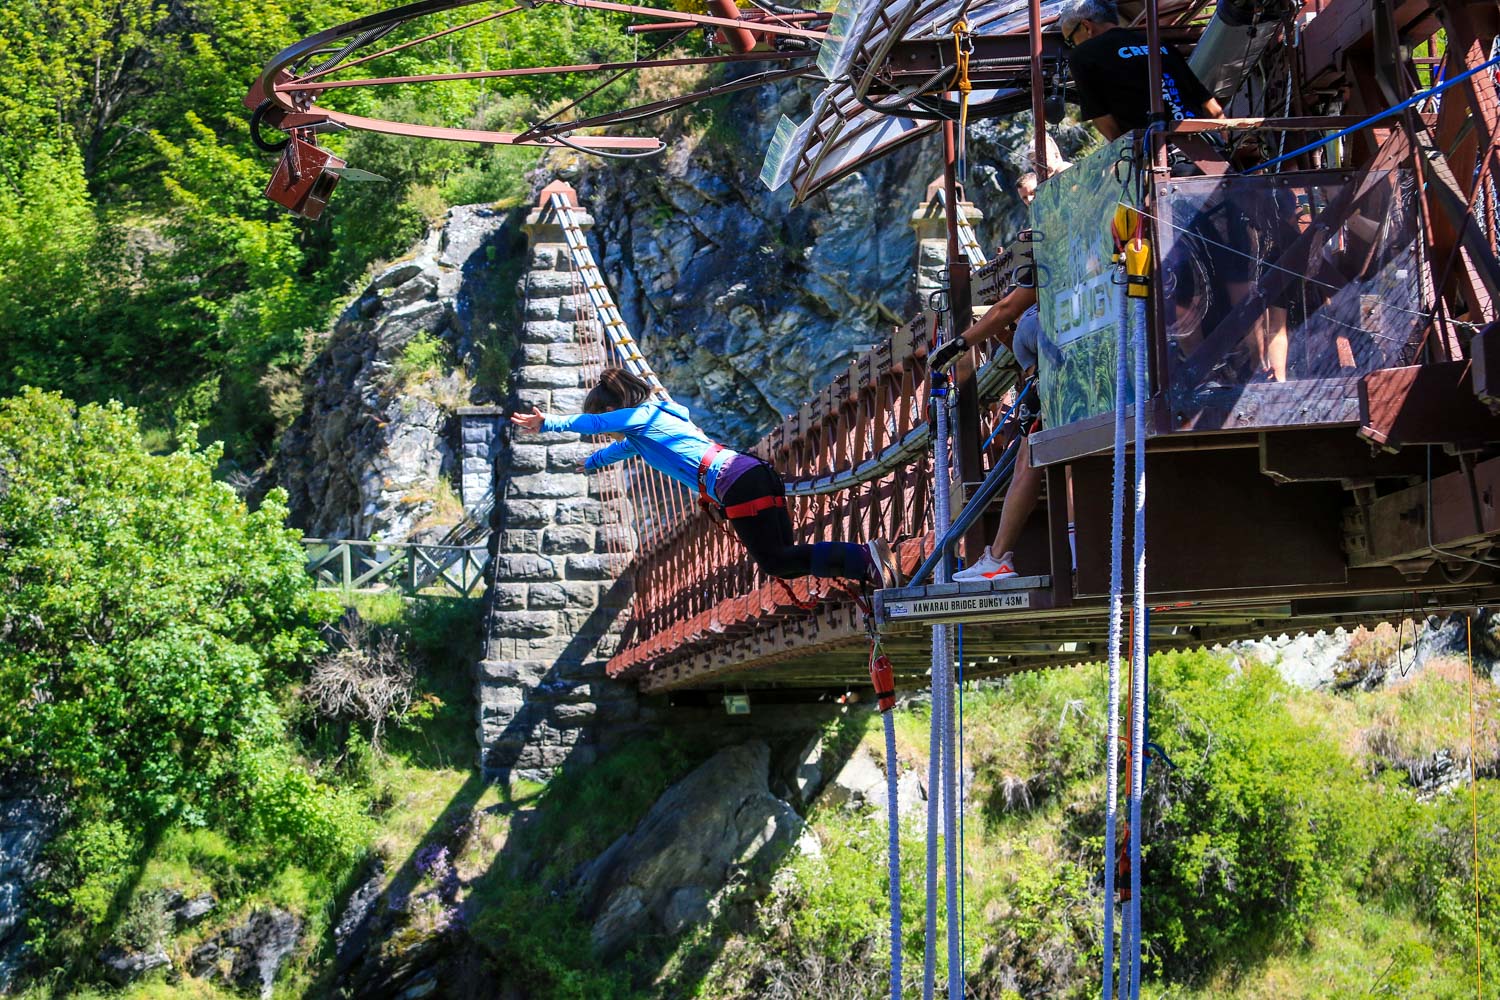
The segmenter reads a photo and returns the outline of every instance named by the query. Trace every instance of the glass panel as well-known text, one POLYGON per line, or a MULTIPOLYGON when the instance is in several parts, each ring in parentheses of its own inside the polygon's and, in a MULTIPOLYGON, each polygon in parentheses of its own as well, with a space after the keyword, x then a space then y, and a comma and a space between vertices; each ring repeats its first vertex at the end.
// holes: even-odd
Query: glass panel
POLYGON ((1212 429, 1348 421, 1354 393, 1309 385, 1312 380, 1340 379, 1351 386, 1355 377, 1377 369, 1411 363, 1415 355, 1414 336, 1423 319, 1422 269, 1418 266, 1415 189, 1408 171, 1382 171, 1359 174, 1326 172, 1171 179, 1158 186, 1157 232, 1161 302, 1166 337, 1169 393, 1174 429, 1212 429))
POLYGON ((1134 204, 1134 185, 1123 184, 1124 167, 1117 177, 1116 167, 1129 152, 1133 139, 1128 133, 1042 183, 1031 207, 1040 317, 1039 386, 1044 427, 1053 428, 1113 411, 1116 381, 1116 341, 1121 312, 1112 259, 1114 252, 1112 222, 1117 204, 1123 199, 1134 204))

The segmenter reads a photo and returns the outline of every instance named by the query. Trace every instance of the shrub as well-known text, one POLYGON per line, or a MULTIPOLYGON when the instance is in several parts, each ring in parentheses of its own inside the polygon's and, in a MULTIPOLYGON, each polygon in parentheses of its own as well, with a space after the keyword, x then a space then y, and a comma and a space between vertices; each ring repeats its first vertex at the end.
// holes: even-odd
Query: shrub
POLYGON ((358 851, 364 823, 352 800, 316 782, 291 751, 278 701, 304 663, 322 644, 319 631, 337 609, 330 598, 313 590, 297 535, 284 527, 285 496, 274 491, 258 511, 249 512, 230 488, 212 479, 220 450, 186 446, 162 456, 147 452, 134 413, 116 404, 76 408, 58 395, 31 390, 0 403, 0 693, 0 770, 17 766, 69 796, 73 824, 53 846, 50 872, 40 895, 53 925, 88 934, 109 916, 134 864, 150 850, 152 830, 217 822, 318 870, 345 863, 358 851))
POLYGON ((1293 693, 1271 667, 1253 661, 1237 673, 1221 658, 1201 652, 1160 655, 1152 660, 1152 735, 1176 764, 1175 771, 1154 764, 1149 780, 1142 918, 1154 945, 1172 972, 1191 976, 1251 940, 1305 933, 1320 904, 1341 881, 1353 857, 1367 855, 1373 830, 1364 820, 1373 812, 1353 761, 1321 730, 1296 720, 1287 707, 1293 693))
POLYGON ((174 815, 200 818, 216 808, 226 784, 236 783, 241 751, 278 740, 280 727, 271 691, 320 645, 319 629, 334 607, 311 587, 297 535, 284 528, 285 497, 276 492, 253 514, 212 473, 220 453, 189 447, 159 457, 145 452, 134 414, 116 404, 75 409, 59 396, 31 390, 0 405, 0 617, 7 640, 0 648, 0 696, 13 709, 0 716, 0 766, 31 765, 46 778, 108 803, 123 819, 142 823, 174 815))
POLYGON ((396 384, 406 386, 421 381, 438 377, 441 373, 445 363, 447 349, 442 339, 424 331, 414 336, 404 347, 400 356, 392 366, 391 373, 396 384))
POLYGON ((415 673, 399 636, 391 631, 376 632, 355 614, 346 614, 335 628, 336 648, 317 659, 302 695, 325 718, 362 722, 370 727, 370 743, 378 751, 387 721, 401 721, 412 704, 415 673))

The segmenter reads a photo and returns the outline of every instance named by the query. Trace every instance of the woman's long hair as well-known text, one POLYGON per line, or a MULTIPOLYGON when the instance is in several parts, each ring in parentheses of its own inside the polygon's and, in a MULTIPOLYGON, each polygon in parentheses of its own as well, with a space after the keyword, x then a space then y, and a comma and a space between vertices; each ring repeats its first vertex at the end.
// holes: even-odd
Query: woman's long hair
POLYGON ((601 372, 597 383, 585 398, 582 409, 585 414, 596 414, 635 407, 645 402, 653 392, 651 385, 640 377, 620 367, 608 367, 601 372))

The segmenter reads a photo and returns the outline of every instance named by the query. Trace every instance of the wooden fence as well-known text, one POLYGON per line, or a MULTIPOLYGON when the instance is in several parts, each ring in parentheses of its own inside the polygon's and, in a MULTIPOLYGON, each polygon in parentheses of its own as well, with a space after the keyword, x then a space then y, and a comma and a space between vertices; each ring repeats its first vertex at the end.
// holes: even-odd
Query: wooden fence
POLYGON ((308 553, 308 571, 314 576, 318 588, 347 592, 397 590, 407 595, 453 593, 466 598, 482 596, 490 558, 488 546, 403 543, 306 537, 303 541, 308 553))

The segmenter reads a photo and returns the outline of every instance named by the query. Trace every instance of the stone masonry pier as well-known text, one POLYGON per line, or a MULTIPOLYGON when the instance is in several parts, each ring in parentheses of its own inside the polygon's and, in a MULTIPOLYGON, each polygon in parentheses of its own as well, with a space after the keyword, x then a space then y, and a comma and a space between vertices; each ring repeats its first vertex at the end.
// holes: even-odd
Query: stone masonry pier
MULTIPOLYGON (((630 600, 628 581, 619 577, 635 544, 628 501, 606 496, 607 477, 579 473, 579 462, 601 445, 572 433, 514 433, 506 426, 495 444, 496 546, 495 576, 487 598, 484 656, 476 671, 480 764, 491 777, 511 772, 542 779, 564 765, 592 763, 605 740, 612 742, 631 732, 639 716, 634 686, 609 680, 603 668, 619 643, 630 600)), ((566 414, 580 412, 589 374, 580 337, 590 333, 587 299, 578 283, 560 228, 539 208, 528 217, 529 261, 520 286, 522 309, 518 355, 511 381, 514 406, 566 414)))

